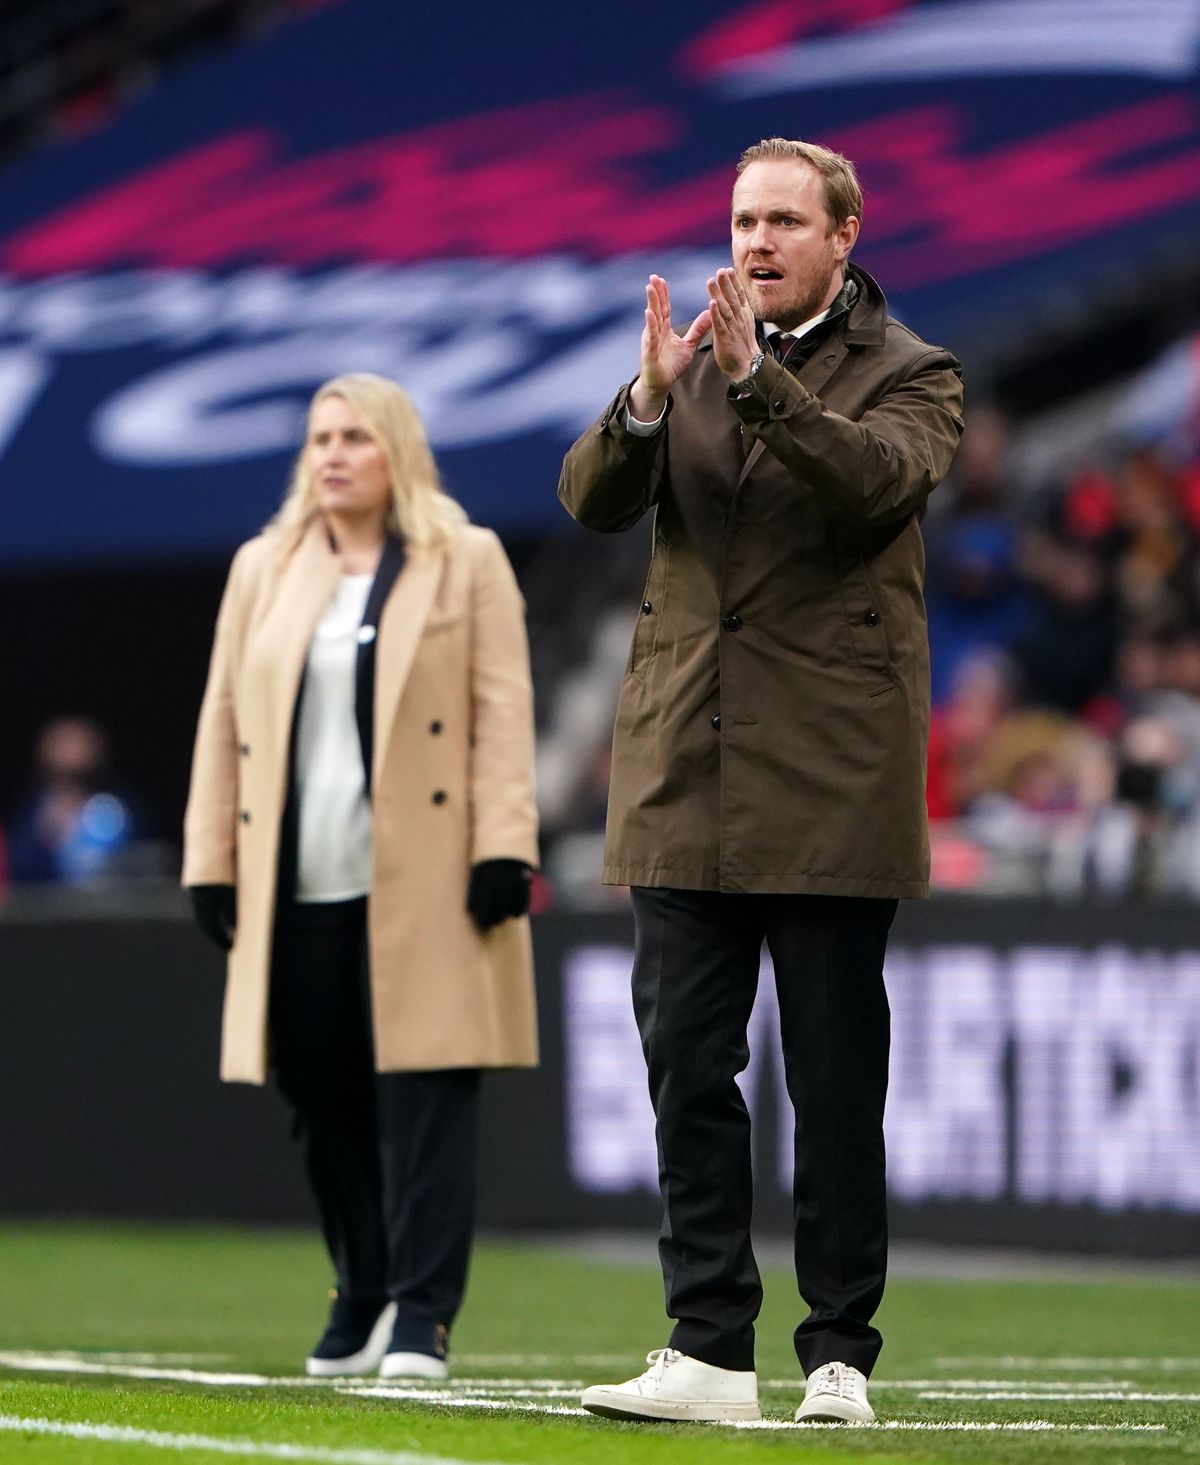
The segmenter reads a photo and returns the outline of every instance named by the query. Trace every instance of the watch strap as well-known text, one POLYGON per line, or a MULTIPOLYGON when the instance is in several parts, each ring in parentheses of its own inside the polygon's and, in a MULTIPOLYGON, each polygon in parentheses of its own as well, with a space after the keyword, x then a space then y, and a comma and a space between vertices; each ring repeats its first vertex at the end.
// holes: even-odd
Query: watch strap
POLYGON ((747 372, 743 378, 730 382, 730 389, 740 394, 748 391, 752 385, 753 379, 761 367, 765 358, 765 353, 760 351, 752 359, 747 372))

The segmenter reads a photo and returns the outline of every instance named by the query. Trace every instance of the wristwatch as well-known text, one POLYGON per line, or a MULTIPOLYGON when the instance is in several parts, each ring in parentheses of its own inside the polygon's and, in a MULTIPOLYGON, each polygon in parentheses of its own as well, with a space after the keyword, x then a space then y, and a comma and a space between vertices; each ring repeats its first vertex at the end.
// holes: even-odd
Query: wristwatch
POLYGON ((752 359, 746 374, 743 378, 731 381, 730 390, 740 395, 748 392, 752 384, 753 379, 761 367, 765 358, 765 353, 759 352, 752 359))

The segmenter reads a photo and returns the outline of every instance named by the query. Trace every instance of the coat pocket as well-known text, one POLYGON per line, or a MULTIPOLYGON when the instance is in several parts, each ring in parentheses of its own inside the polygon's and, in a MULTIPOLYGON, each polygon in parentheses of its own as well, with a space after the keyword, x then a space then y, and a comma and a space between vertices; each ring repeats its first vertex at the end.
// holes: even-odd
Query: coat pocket
POLYGON ((895 686, 895 673, 891 655, 885 614, 871 580, 869 569, 861 552, 849 549, 838 556, 838 577, 842 608, 857 673, 868 695, 875 696, 895 686))
POLYGON ((626 669, 627 674, 637 673, 654 654, 665 605, 668 577, 669 545, 656 536, 651 559, 643 589, 643 597, 639 607, 626 669))

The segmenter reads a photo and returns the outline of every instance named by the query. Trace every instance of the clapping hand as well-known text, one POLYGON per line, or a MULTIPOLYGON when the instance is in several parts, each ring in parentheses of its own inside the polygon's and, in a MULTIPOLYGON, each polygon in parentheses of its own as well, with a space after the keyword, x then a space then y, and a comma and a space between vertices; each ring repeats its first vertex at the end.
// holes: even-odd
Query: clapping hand
POLYGON ((659 417, 671 388, 692 360, 698 345, 710 328, 710 309, 705 309, 692 322, 685 335, 680 336, 672 329, 669 293, 666 281, 658 275, 651 275, 646 288, 647 304, 641 342, 641 360, 639 376, 630 393, 630 407, 634 416, 643 421, 654 421, 659 417))
POLYGON ((707 283, 710 304, 708 314, 713 335, 714 358, 721 371, 733 381, 739 381, 747 375, 754 357, 762 350, 757 338, 755 317, 742 283, 734 268, 719 269, 707 283))

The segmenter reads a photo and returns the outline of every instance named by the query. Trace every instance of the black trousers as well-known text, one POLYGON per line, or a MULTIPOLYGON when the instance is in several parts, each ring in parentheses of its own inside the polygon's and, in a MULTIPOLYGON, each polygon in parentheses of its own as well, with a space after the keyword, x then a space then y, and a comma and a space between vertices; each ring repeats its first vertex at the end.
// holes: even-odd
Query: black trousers
POLYGON ((746 895, 636 887, 632 893, 636 932, 633 996, 655 1113, 664 1218, 659 1247, 674 1348, 721 1368, 748 1370, 754 1368, 754 1325, 763 1295, 751 1242, 752 1181, 750 1119, 735 1078, 748 1064, 747 1027, 756 992, 762 943, 766 941, 774 962, 787 1086, 795 1111, 795 1264, 799 1291, 811 1311, 795 1330, 795 1348, 804 1373, 836 1359, 870 1374, 883 1340, 871 1322, 884 1290, 887 1249, 883 1124, 891 1020, 882 975, 887 935, 897 907, 896 901, 793 895, 746 895))
POLYGON ((294 1112, 307 1173, 340 1293, 358 1302, 397 1303, 396 1348, 438 1353, 462 1303, 473 1233, 480 1073, 475 1069, 375 1074, 367 958, 366 898, 329 904, 281 903, 275 925, 270 998, 272 1061, 278 1087, 294 1112))

